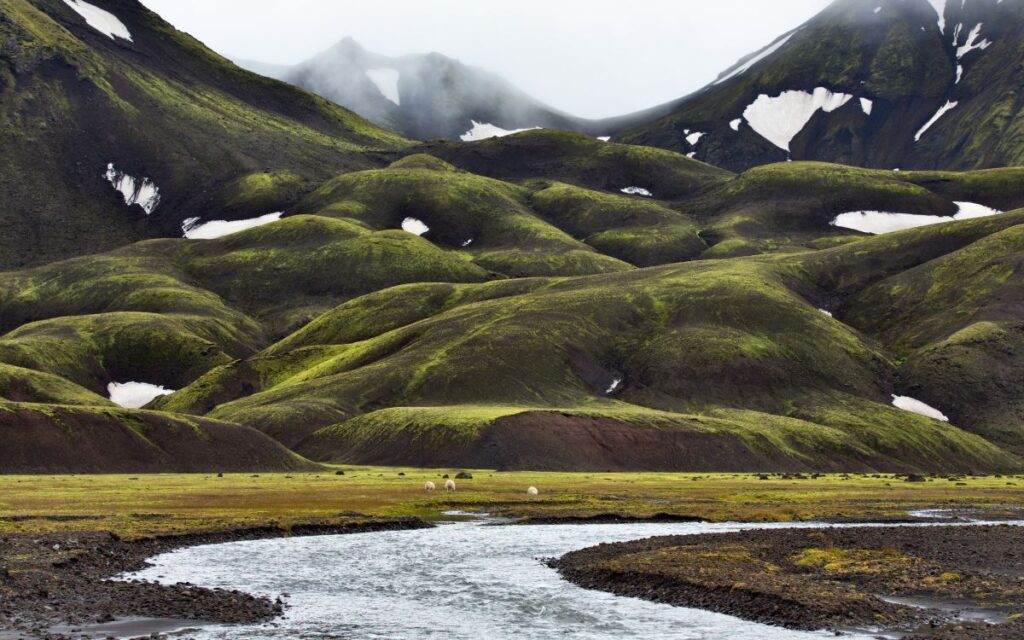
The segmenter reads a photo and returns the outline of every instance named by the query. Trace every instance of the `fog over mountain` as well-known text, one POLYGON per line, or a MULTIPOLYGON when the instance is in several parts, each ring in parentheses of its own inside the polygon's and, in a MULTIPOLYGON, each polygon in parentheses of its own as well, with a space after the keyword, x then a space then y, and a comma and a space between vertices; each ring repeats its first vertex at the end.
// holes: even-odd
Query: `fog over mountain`
POLYGON ((329 2, 324 0, 251 0, 242 11, 236 3, 195 0, 145 0, 144 4, 228 57, 294 66, 328 49, 349 35, 370 51, 389 56, 436 52, 497 74, 539 101, 582 118, 600 118, 621 115, 673 100, 705 85, 727 67, 813 16, 828 4, 827 0, 778 0, 754 19, 740 19, 751 7, 747 0, 723 0, 716 2, 642 0, 625 5, 610 0, 550 2, 528 0, 496 9, 493 4, 450 0, 437 5, 402 0, 329 2))

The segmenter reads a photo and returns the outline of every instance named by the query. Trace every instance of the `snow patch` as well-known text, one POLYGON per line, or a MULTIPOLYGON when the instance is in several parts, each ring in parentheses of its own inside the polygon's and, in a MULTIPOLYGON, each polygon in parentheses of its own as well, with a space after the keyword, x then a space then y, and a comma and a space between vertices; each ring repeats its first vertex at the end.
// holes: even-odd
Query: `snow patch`
POLYGON ((190 239, 215 239, 280 220, 284 212, 276 212, 253 218, 233 221, 215 220, 200 225, 197 218, 190 218, 183 222, 183 237, 190 239))
POLYGON ((740 126, 742 122, 742 118, 737 118, 729 122, 730 128, 734 131, 739 131, 740 126))
POLYGON ((467 247, 471 245, 474 241, 474 238, 470 238, 461 243, 461 247, 467 247))
POLYGON ((611 136, 598 136, 597 139, 603 142, 608 142, 611 140, 611 136))
POLYGON ((406 217, 401 224, 401 228, 407 232, 420 237, 429 231, 429 227, 420 220, 412 217, 406 217))
POLYGON ((697 144, 701 137, 706 134, 703 132, 692 132, 694 133, 689 133, 686 137, 687 142, 692 146, 694 146, 697 144))
POLYGON ((134 382, 127 382, 123 383, 112 382, 107 385, 109 399, 116 404, 124 408, 137 409, 141 408, 157 397, 169 395, 175 392, 160 386, 148 383, 134 382))
POLYGON ((133 41, 130 33, 126 26, 113 14, 83 0, 63 0, 66 4, 81 16, 89 26, 113 40, 117 38, 133 41))
POLYGON ((982 217, 986 217, 1003 213, 1003 211, 988 207, 982 204, 962 201, 955 202, 959 209, 957 214, 953 217, 958 220, 968 219, 982 217))
POLYGON ((155 210, 159 203, 161 198, 158 187, 147 178, 144 178, 140 181, 131 176, 116 170, 113 163, 109 163, 103 176, 115 189, 121 193, 127 206, 138 205, 149 215, 155 210))
POLYGON ((620 377, 613 379, 613 380, 607 389, 605 393, 607 395, 611 395, 620 389, 623 381, 624 380, 620 377))
MULTIPOLYGON (((963 45, 958 46, 956 53, 957 60, 961 59, 973 50, 983 50, 991 46, 992 42, 986 39, 980 41, 976 41, 980 34, 983 23, 978 23, 969 34, 963 45)), ((954 39, 954 45, 956 45, 956 39, 954 39)))
POLYGON ((461 141, 470 142, 488 139, 496 137, 502 137, 526 131, 540 129, 540 127, 534 127, 510 130, 503 129, 489 123, 481 123, 474 120, 471 120, 473 126, 470 130, 460 136, 461 141))
POLYGON ((785 91, 774 97, 762 94, 744 110, 743 115, 752 128, 763 137, 782 149, 788 151, 791 141, 806 125, 818 110, 831 112, 845 105, 854 96, 842 93, 835 93, 823 87, 818 87, 811 93, 800 90, 785 91))
POLYGON ((938 19, 937 23, 941 32, 944 33, 945 25, 945 16, 946 0, 928 0, 938 15, 938 19))
POLYGON ((865 98, 860 98, 860 102, 862 110, 864 114, 870 116, 873 110, 873 101, 869 99, 865 98))
POLYGON ((632 186, 621 189, 621 192, 630 195, 638 195, 646 197, 653 197, 653 193, 650 191, 644 188, 636 186, 632 186))
POLYGON ((200 217, 190 217, 183 220, 181 225, 183 237, 187 237, 187 233, 196 226, 201 219, 200 217))
POLYGON ((380 69, 369 69, 365 71, 366 76, 372 81, 384 97, 396 105, 401 105, 398 83, 399 83, 400 73, 398 70, 389 68, 382 68, 380 69))
POLYGON ((795 33, 795 31, 773 42, 754 55, 731 72, 715 81, 713 85, 719 84, 744 73, 758 63, 779 50, 790 40, 795 33))
POLYGON ((829 317, 830 318, 834 318, 833 314, 829 311, 825 309, 819 309, 821 308, 817 309, 823 314, 829 317))
POLYGON ((919 131, 914 136, 915 143, 919 141, 925 132, 926 132, 946 113, 954 108, 958 105, 958 101, 948 101, 947 101, 919 131))
POLYGON ((918 227, 1001 214, 1002 211, 971 202, 956 202, 958 213, 953 216, 940 216, 872 211, 859 211, 840 214, 832 221, 831 225, 872 234, 883 234, 918 227))
POLYGON ((956 77, 955 84, 959 84, 962 79, 963 75, 964 69, 962 65, 958 64, 956 71, 956 77))
POLYGON ((899 409, 928 417, 943 422, 949 422, 949 418, 940 411, 916 399, 906 396, 893 395, 892 404, 899 409))

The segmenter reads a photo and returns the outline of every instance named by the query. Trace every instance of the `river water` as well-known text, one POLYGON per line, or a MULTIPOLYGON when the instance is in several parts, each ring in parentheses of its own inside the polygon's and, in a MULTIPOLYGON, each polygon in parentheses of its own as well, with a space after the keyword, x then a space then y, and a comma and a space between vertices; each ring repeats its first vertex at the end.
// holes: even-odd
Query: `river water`
MULTIPOLYGON (((650 536, 734 531, 739 529, 811 526, 786 524, 750 525, 689 523, 656 524, 652 523, 525 526, 499 526, 483 520, 443 524, 434 529, 239 542, 188 548, 158 556, 153 567, 128 576, 167 583, 186 582, 284 598, 288 606, 285 616, 268 624, 252 626, 210 626, 182 633, 189 638, 247 640, 312 639, 550 639, 799 640, 836 637, 832 633, 791 631, 700 610, 676 607, 579 588, 563 580, 541 560, 604 542, 626 541, 650 536)), ((846 638, 868 638, 872 636, 850 634, 846 638)))

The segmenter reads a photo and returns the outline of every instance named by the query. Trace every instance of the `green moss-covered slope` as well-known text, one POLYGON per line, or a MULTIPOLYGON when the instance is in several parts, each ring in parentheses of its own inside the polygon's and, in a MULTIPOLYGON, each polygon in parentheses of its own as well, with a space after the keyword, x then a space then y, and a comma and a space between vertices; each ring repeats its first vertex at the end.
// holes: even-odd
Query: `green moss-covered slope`
POLYGON ((143 237, 179 235, 185 218, 217 216, 249 217, 283 209, 320 181, 343 170, 374 166, 377 162, 366 152, 403 148, 406 141, 325 100, 285 84, 243 71, 159 18, 135 0, 96 0, 95 5, 117 17, 130 31, 133 40, 113 39, 92 28, 63 0, 1 0, 0 9, 0 157, 0 221, 7 232, 0 239, 0 268, 50 260, 112 248, 143 237), (140 181, 148 177, 160 190, 160 204, 149 216, 138 206, 130 207, 103 177, 109 163, 140 181))
POLYGON ((529 178, 548 178, 589 188, 617 192, 624 188, 635 186, 647 189, 661 199, 678 199, 691 196, 730 177, 729 172, 675 153, 656 148, 604 142, 584 134, 545 130, 535 130, 473 143, 440 142, 423 145, 419 150, 437 156, 467 171, 499 179, 517 181, 529 178))
MULTIPOLYGON (((578 278, 469 285, 411 285, 352 300, 257 357, 214 370, 189 387, 157 402, 164 409, 195 412, 256 427, 313 457, 354 462, 464 464, 473 459, 491 465, 553 468, 1008 469, 1021 463, 992 440, 1012 450, 1024 436, 1018 422, 1003 423, 998 431, 966 417, 1007 410, 979 394, 965 401, 973 413, 955 413, 953 404, 921 390, 933 380, 915 371, 899 339, 858 317, 858 309, 884 327, 928 326, 909 303, 926 304, 920 293, 908 293, 908 302, 885 303, 906 315, 893 322, 862 303, 890 277, 904 277, 980 251, 1006 256, 1006 233, 1014 237, 1024 214, 1008 214, 854 241, 835 248, 788 256, 709 261, 578 278), (892 394, 910 395, 951 413, 950 425, 892 407, 892 394)), ((963 368, 965 389, 988 384, 979 370, 963 368)), ((951 335, 963 329, 949 318, 964 315, 943 305, 950 317, 935 320, 951 335)), ((997 294, 978 302, 992 315, 997 294)), ((1012 373, 1016 362, 1011 354, 1003 366, 1012 373)))
MULTIPOLYGON (((836 0, 811 20, 742 59, 701 90, 673 102, 605 123, 616 141, 662 147, 735 171, 786 159, 817 160, 888 169, 972 169, 1024 164, 1024 121, 1020 91, 1024 78, 1024 53, 1019 36, 1024 26, 1024 6, 1014 2, 933 2, 914 0, 882 4, 866 0, 836 0), (784 149, 770 142, 753 128, 747 109, 761 96, 774 98, 791 91, 813 93, 817 88, 851 96, 845 104, 830 112, 816 111, 784 149), (925 131, 921 131, 944 105, 956 104, 925 131), (694 143, 691 132, 705 134, 694 143), (944 10, 941 21, 935 7, 944 10)), ((767 120, 784 120, 785 116, 767 115, 767 120)))

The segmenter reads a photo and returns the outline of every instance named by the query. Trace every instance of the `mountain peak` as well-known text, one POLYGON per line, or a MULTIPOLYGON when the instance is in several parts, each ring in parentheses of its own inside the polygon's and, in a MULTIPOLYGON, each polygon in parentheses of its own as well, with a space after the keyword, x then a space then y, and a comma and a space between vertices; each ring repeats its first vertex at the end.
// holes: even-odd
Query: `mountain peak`
POLYGON ((352 36, 345 36, 335 45, 335 49, 359 52, 364 52, 367 50, 352 36))

